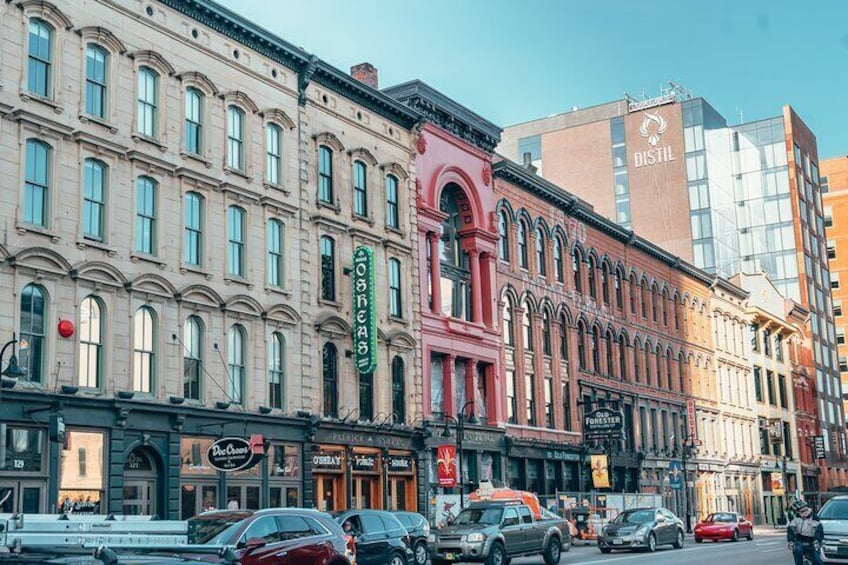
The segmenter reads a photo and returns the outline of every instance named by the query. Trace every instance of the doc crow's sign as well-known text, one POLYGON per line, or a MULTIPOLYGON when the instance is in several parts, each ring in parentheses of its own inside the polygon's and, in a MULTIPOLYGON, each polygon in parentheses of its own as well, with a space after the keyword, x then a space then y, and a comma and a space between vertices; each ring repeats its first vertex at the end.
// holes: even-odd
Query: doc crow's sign
POLYGON ((264 450, 244 439, 232 437, 219 439, 210 445, 206 455, 209 465, 217 470, 228 472, 243 470, 254 467, 262 459, 264 450))
POLYGON ((375 292, 373 251, 370 247, 360 246, 354 251, 353 260, 353 338, 355 364, 359 374, 372 374, 376 367, 377 345, 376 341, 377 333, 375 313, 375 292))

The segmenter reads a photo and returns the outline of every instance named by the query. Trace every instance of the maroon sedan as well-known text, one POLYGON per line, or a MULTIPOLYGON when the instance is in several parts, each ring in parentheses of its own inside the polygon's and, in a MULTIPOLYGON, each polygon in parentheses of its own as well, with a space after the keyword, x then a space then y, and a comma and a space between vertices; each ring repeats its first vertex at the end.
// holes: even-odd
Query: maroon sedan
POLYGON ((254 511, 249 510, 217 511, 206 512, 189 519, 189 542, 194 544, 233 545, 241 565, 298 565, 306 563, 313 565, 350 565, 356 561, 352 542, 337 523, 327 514, 313 510, 286 508, 276 508, 254 511))
POLYGON ((703 521, 697 524, 694 530, 694 538, 697 544, 707 540, 711 540, 715 541, 724 540, 737 541, 741 538, 745 538, 749 540, 753 540, 753 525, 743 516, 735 513, 723 512, 709 514, 703 521))

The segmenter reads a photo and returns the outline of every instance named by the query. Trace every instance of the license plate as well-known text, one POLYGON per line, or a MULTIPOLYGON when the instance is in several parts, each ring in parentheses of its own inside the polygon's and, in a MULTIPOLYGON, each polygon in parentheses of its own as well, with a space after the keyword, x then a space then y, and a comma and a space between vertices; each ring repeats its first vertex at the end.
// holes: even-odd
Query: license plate
POLYGON ((848 555, 848 547, 838 547, 837 550, 837 554, 841 556, 846 555, 848 555))
POLYGON ((453 553, 448 552, 446 553, 445 554, 445 559, 448 560, 454 560, 456 557, 457 556, 453 553))
POLYGON ((615 545, 619 545, 623 544, 623 539, 621 538, 614 538, 613 540, 613 544, 615 545))

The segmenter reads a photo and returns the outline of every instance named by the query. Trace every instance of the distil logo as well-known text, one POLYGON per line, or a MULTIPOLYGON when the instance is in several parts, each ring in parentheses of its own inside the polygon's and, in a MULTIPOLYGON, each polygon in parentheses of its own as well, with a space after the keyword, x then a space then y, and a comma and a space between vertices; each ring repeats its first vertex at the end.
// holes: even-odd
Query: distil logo
POLYGON ((652 113, 646 112, 645 117, 639 129, 639 132, 642 137, 647 139, 649 144, 653 147, 656 147, 662 134, 667 130, 667 123, 664 118, 657 113, 652 113), (651 124, 655 124, 655 127, 651 128, 651 124))

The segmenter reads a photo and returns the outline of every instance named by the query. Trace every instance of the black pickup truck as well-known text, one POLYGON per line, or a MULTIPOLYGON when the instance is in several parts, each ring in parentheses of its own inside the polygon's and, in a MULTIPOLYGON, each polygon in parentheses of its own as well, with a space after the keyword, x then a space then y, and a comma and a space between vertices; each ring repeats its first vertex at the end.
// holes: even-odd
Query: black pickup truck
POLYGON ((433 531, 430 535, 428 541, 432 565, 443 565, 454 562, 482 562, 488 565, 507 565, 512 558, 542 555, 546 565, 554 565, 559 563, 562 552, 569 550, 571 545, 570 530, 565 520, 547 513, 537 521, 527 505, 513 502, 489 501, 472 503, 462 510, 449 526, 433 531))

